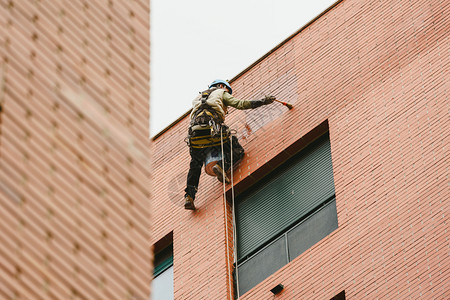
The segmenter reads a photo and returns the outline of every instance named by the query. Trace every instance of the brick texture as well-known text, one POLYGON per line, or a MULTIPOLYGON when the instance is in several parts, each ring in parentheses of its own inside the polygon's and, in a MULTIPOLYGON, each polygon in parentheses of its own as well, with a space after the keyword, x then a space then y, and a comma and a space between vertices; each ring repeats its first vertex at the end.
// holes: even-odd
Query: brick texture
MULTIPOLYGON (((291 111, 277 104, 246 111, 231 110, 226 123, 234 128, 247 153, 233 177, 237 186, 243 181, 248 187, 252 182, 252 176, 268 162, 326 120, 329 126, 336 193, 339 228, 244 295, 240 299, 274 299, 269 290, 280 282, 286 287, 276 299, 329 299, 345 289, 347 299, 449 299, 448 281, 450 266, 448 254, 448 221, 449 201, 448 176, 449 108, 448 104, 449 26, 450 4, 445 1, 367 1, 343 0, 317 19, 234 79, 232 83, 235 96, 244 99, 257 99, 269 93, 295 105, 291 111)), ((233 249, 231 227, 230 202, 224 207, 221 183, 203 173, 197 203, 198 211, 194 213, 183 210, 183 192, 189 160, 188 148, 183 141, 187 132, 188 120, 186 116, 154 140, 154 242, 173 230, 174 244, 174 283, 176 299, 226 299, 230 297, 228 259, 232 262, 233 249)))
POLYGON ((1 87, 0 156, 1 162, 0 195, 0 299, 148 299, 151 275, 151 257, 149 239, 149 111, 149 2, 140 0, 126 1, 112 0, 106 1, 34 1, 0 0, 0 37, 1 87))

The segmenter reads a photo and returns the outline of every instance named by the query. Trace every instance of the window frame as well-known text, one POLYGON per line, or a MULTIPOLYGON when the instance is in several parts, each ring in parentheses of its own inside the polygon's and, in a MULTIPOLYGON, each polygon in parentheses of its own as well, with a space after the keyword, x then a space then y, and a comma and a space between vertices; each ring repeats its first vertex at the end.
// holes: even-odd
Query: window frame
MULTIPOLYGON (((286 261, 279 269, 295 259, 308 249, 309 249, 337 230, 339 227, 337 212, 336 194, 334 180, 334 174, 331 153, 331 140, 328 128, 328 121, 325 121, 302 138, 295 142, 284 151, 283 151, 273 159, 260 168, 256 177, 252 175, 253 181, 250 187, 241 186, 237 188, 238 192, 238 198, 244 196, 248 193, 251 194, 251 190, 255 189, 255 185, 263 184, 271 181, 271 175, 282 170, 280 174, 286 171, 282 168, 291 161, 309 153, 305 151, 310 145, 327 135, 330 149, 330 153, 333 190, 330 195, 326 195, 324 199, 320 199, 320 203, 307 211, 307 213, 300 218, 292 222, 285 228, 240 258, 238 254, 235 271, 238 275, 239 281, 241 281, 240 268, 260 254, 279 240, 283 239, 285 243, 285 252, 284 256, 286 261), (306 230, 304 229, 298 229, 321 212, 326 208, 333 206, 326 216, 335 218, 335 223, 326 229, 327 224, 323 225, 325 229, 325 233, 320 233, 314 232, 311 245, 306 245, 305 251, 296 254, 293 258, 289 250, 289 246, 292 242, 288 236, 293 230, 306 230)), ((257 285, 257 283, 245 290, 239 290, 240 294, 247 292, 257 285)), ((270 277, 274 272, 268 274, 265 278, 270 277)), ((320 218, 313 222, 320 222, 320 218)), ((238 221, 235 226, 239 226, 238 221)), ((239 248, 235 251, 238 252, 239 248)), ((239 244, 235 246, 239 247, 239 244)))
POLYGON ((153 299, 154 294, 153 293, 154 288, 153 285, 153 281, 160 276, 164 274, 172 267, 172 294, 174 291, 173 271, 174 269, 174 257, 173 236, 173 232, 171 232, 154 244, 153 249, 154 256, 153 259, 153 273, 151 287, 152 285, 152 292, 149 299, 153 299))

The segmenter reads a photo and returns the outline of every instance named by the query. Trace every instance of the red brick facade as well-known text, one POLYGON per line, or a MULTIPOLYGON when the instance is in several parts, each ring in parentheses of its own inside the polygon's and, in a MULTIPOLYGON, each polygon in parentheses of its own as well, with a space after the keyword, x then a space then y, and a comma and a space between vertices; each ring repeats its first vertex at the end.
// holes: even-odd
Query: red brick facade
POLYGON ((2 109, 0 120, 0 299, 148 299, 151 279, 151 256, 149 240, 149 126, 149 2, 140 0, 80 1, 35 1, 1 0, 0 5, 0 102, 2 109))
MULTIPOLYGON (((280 282, 286 287, 275 299, 329 299, 345 289, 346 299, 449 299, 448 281, 450 265, 448 257, 448 226, 446 216, 449 210, 448 169, 448 72, 449 60, 448 19, 450 4, 444 1, 367 1, 343 0, 234 79, 232 83, 235 97, 246 99, 257 99, 268 93, 294 105, 294 110, 288 110, 279 103, 248 111, 231 110, 226 123, 238 131, 238 136, 247 153, 234 177, 237 186, 250 185, 254 177, 268 162, 322 123, 328 120, 334 173, 339 228, 244 295, 240 299, 274 299, 270 289, 280 282)), ((198 211, 194 213, 183 210, 183 192, 189 159, 188 149, 184 141, 189 118, 185 117, 154 139, 154 194, 152 211, 154 215, 154 243, 173 230, 174 250, 174 279, 175 299, 228 299, 230 294, 226 256, 232 259, 232 248, 230 202, 225 210, 221 184, 214 178, 202 174, 197 201, 198 211), (227 227, 229 231, 229 249, 225 240, 227 227)))

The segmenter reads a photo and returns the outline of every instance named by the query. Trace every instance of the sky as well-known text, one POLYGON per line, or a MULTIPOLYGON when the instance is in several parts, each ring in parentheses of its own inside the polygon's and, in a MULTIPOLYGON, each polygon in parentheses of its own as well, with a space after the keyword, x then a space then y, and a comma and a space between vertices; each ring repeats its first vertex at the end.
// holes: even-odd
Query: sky
POLYGON ((216 79, 231 79, 272 49, 333 4, 336 0, 229 0, 225 1, 209 0, 151 0, 150 27, 151 52, 150 73, 150 98, 151 104, 150 135, 153 136, 168 126, 191 108, 191 103, 198 93, 208 88, 209 83, 216 79))

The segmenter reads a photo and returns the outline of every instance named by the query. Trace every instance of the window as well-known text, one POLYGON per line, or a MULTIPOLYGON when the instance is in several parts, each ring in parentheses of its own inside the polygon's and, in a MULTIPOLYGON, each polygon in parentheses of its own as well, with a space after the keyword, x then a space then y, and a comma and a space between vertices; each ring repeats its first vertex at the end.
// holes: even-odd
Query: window
POLYGON ((152 282, 151 291, 151 300, 174 300, 173 273, 173 244, 166 246, 160 251, 161 244, 166 243, 170 239, 166 237, 166 238, 162 240, 164 242, 158 242, 155 246, 155 253, 153 278, 152 282))
POLYGON ((328 132, 316 140, 249 189, 241 194, 236 200, 237 241, 239 293, 243 294, 295 258, 336 229, 338 226, 330 143, 328 132))

